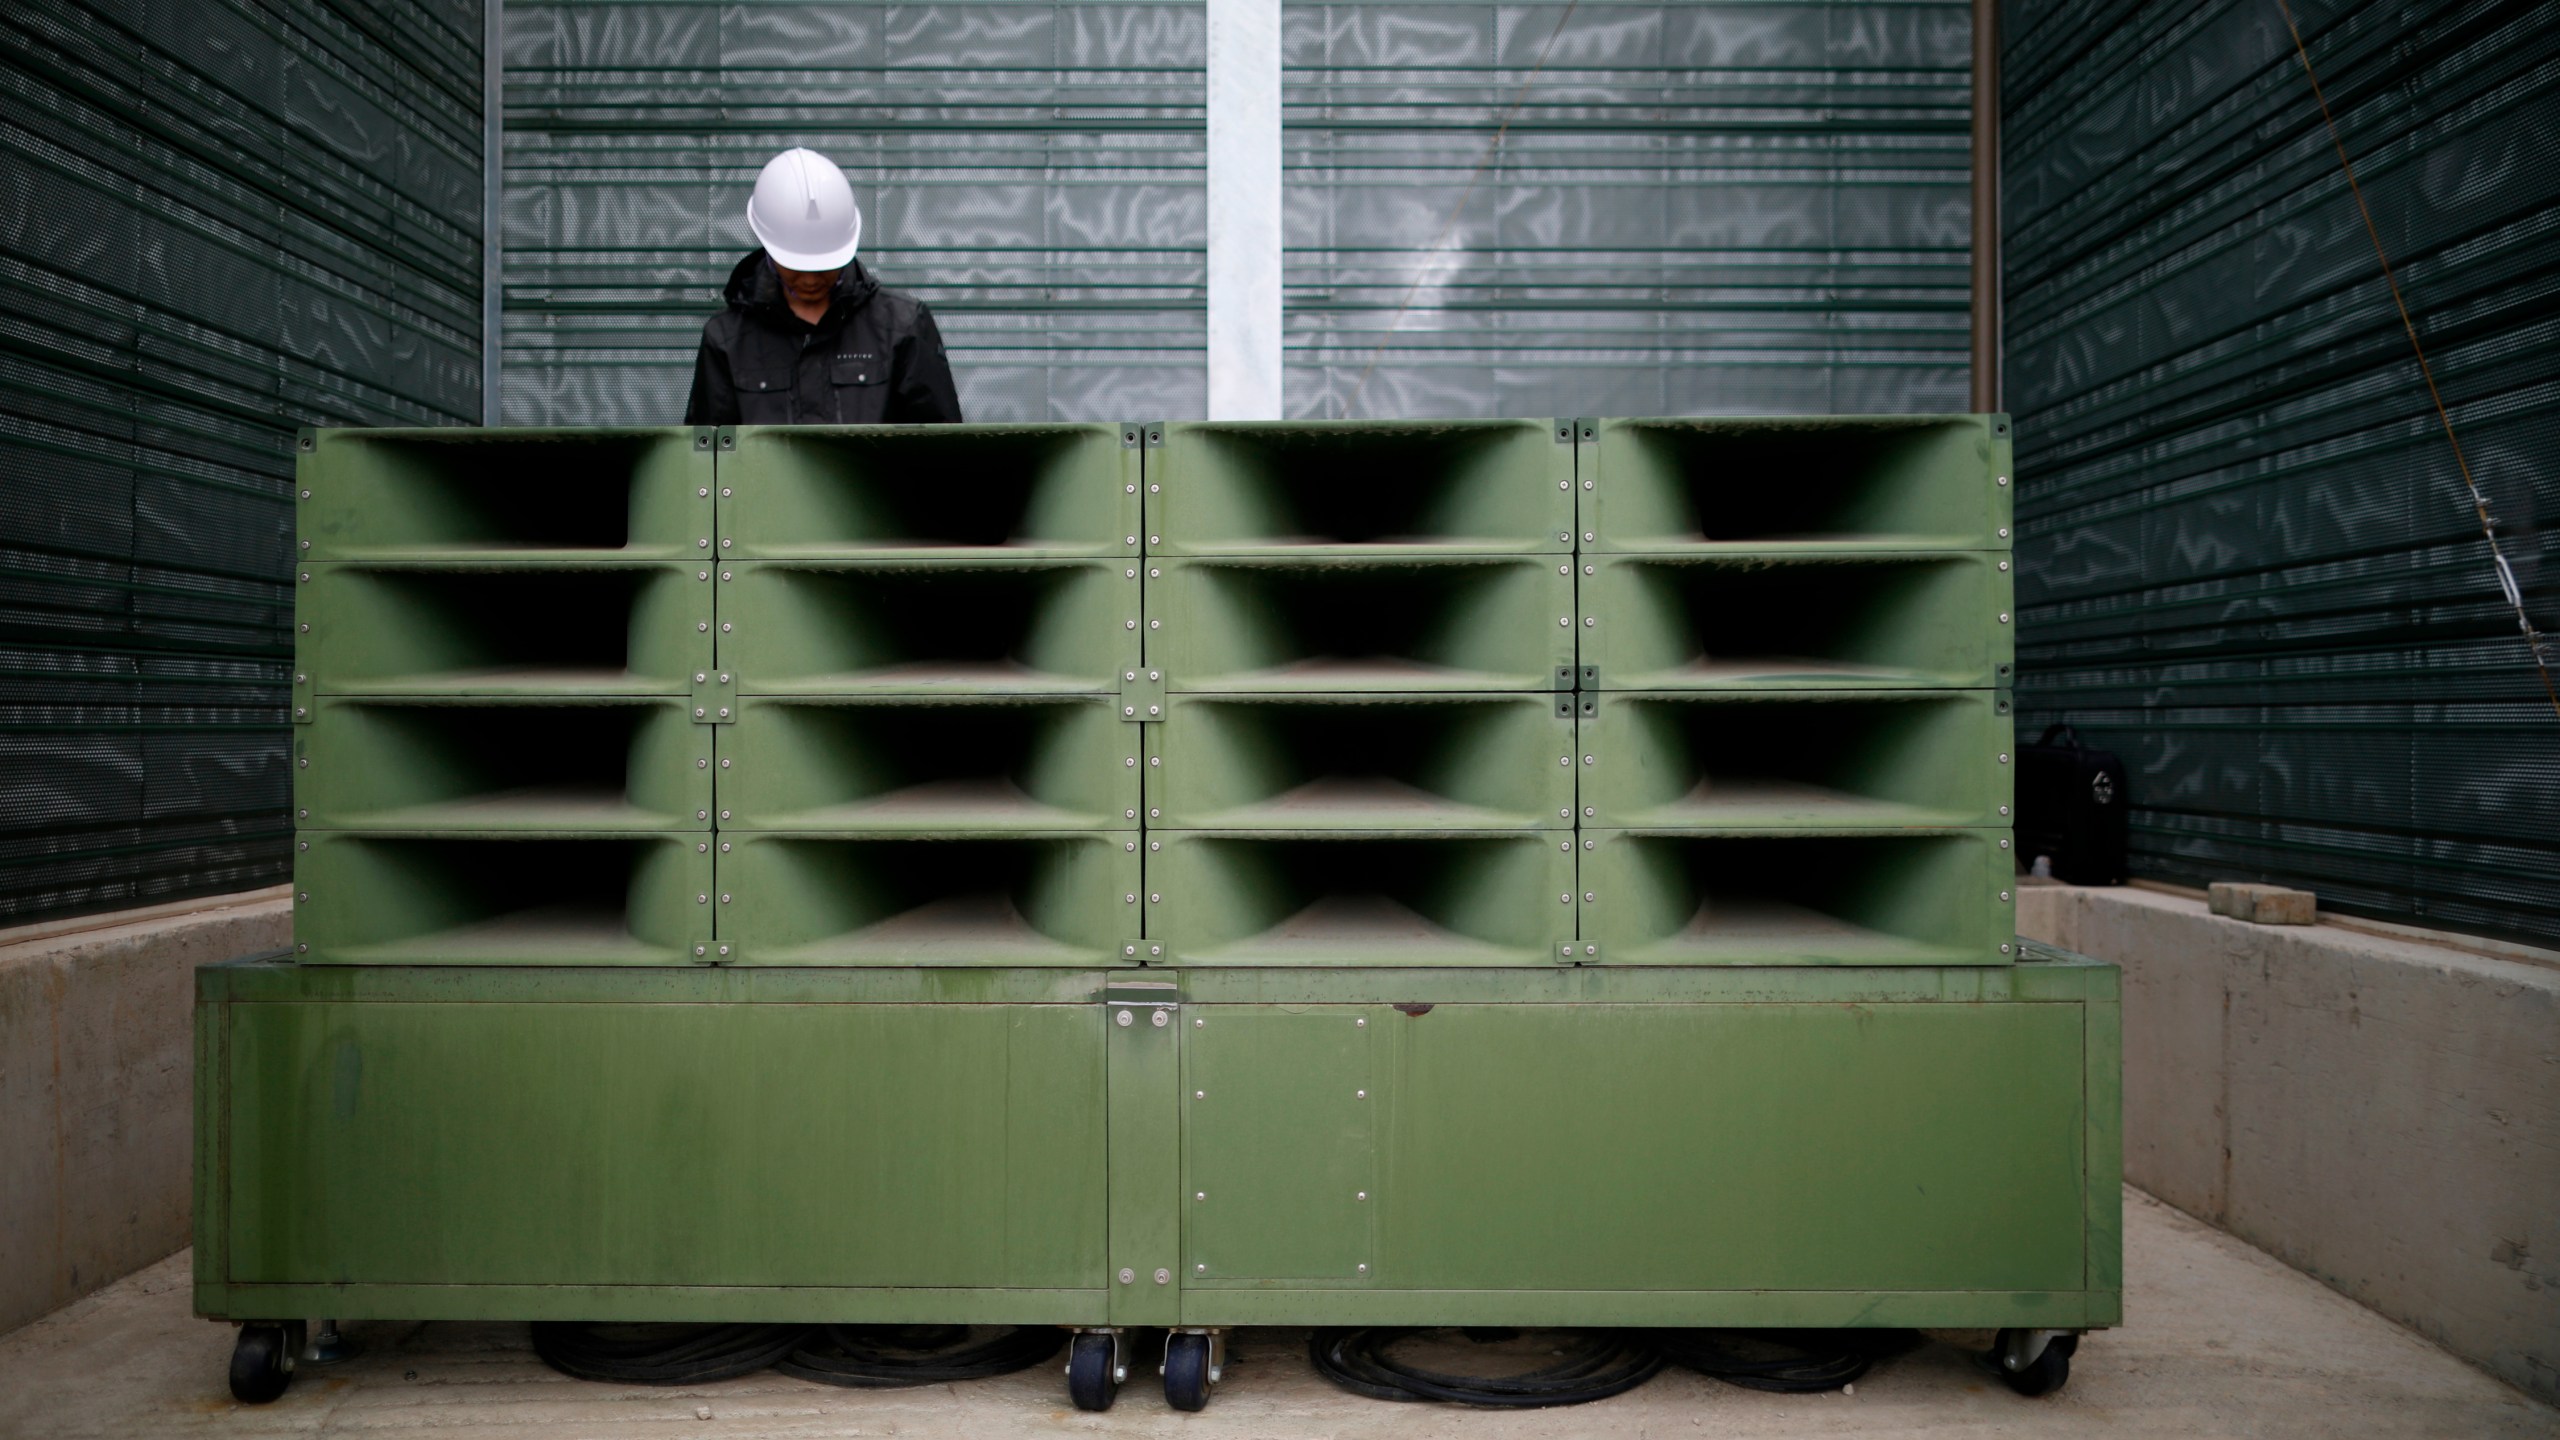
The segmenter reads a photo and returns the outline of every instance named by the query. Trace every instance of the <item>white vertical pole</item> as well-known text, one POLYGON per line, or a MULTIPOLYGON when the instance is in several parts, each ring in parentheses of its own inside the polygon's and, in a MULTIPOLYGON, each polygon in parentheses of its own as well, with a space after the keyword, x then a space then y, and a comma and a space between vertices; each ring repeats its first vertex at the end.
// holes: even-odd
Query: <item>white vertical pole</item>
POLYGON ((1268 420, 1282 417, 1281 202, 1280 0, 1207 0, 1207 362, 1208 418, 1215 420, 1268 420))

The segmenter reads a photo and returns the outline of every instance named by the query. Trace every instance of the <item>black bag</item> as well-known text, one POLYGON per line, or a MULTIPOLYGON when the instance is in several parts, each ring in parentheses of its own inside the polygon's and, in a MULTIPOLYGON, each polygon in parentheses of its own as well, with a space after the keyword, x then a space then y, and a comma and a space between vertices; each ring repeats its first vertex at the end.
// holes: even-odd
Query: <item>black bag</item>
POLYGON ((2084 747, 2067 722, 2049 727, 2039 742, 2020 747, 2017 792, 2017 829, 2021 858, 2049 857, 2052 875, 2071 884, 2120 885, 2128 879, 2128 791, 2126 767, 2116 753, 2084 747))

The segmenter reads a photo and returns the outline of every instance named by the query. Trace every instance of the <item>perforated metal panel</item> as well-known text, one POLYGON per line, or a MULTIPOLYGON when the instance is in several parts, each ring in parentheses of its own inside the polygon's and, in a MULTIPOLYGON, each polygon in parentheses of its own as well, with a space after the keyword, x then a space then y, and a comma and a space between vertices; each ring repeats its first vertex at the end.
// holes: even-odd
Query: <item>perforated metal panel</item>
POLYGON ((294 427, 305 424, 433 424, 476 419, 480 232, 480 6, 409 0, 130 0, 11 7, 0 33, 0 850, 0 923, 253 887, 285 878, 289 848, 287 740, 294 427))
MULTIPOLYGON (((2011 408, 2017 412, 2021 739, 2062 718, 2130 765, 2136 873, 2170 880, 2265 879, 2307 886, 2331 909, 2551 943, 2560 937, 2560 734, 2281 15, 2267 0, 2012 7, 2007 28, 2007 257, 2011 408)), ((2560 35, 2533 3, 2296 3, 2297 15, 2528 610, 2544 632, 2560 629, 2560 336, 2551 240, 2560 206, 2560 35)))

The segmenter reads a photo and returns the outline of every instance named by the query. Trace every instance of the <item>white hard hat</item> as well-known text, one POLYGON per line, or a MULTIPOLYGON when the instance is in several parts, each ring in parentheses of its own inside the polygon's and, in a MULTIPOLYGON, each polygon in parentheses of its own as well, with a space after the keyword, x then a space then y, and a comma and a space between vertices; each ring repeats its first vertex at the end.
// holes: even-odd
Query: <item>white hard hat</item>
POLYGON ((841 269, 855 257, 861 230, 861 215, 848 182, 835 163, 809 149, 795 148, 779 154, 763 167, 746 209, 750 229, 776 264, 793 270, 819 272, 841 269))

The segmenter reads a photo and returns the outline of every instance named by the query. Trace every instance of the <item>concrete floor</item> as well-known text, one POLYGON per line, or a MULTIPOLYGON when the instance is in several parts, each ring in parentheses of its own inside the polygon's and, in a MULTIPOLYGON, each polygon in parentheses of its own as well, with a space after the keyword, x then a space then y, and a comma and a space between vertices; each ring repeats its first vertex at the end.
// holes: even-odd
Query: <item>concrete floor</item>
POLYGON ((2064 1394, 2035 1402, 2014 1396, 1952 1345, 1937 1342, 1886 1364, 1845 1395, 1771 1396, 1672 1371, 1616 1399, 1568 1410, 1499 1414, 1371 1401, 1336 1391, 1306 1366, 1302 1331, 1245 1331, 1224 1384, 1202 1415, 1170 1412, 1150 1374, 1104 1415, 1071 1410, 1054 1367, 958 1386, 887 1392, 839 1391, 771 1374, 692 1390, 623 1389, 560 1378, 532 1357, 521 1325, 375 1324, 349 1327, 366 1353, 341 1367, 302 1373, 283 1399, 265 1408, 236 1407, 223 1379, 232 1330, 189 1317, 187 1255, 181 1254, 0 1340, 0 1437, 253 1436, 517 1437, 1018 1436, 1483 1437, 1996 1436, 2220 1437, 2560 1437, 2560 1415, 2244 1244, 2130 1190, 2127 1207, 2128 1327, 2086 1341, 2064 1394))

